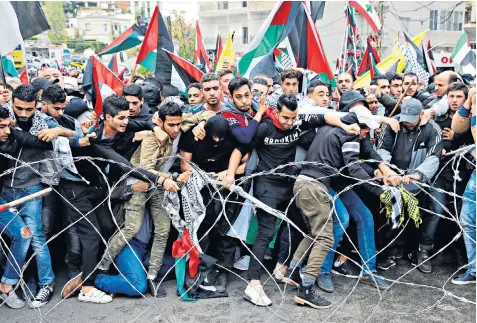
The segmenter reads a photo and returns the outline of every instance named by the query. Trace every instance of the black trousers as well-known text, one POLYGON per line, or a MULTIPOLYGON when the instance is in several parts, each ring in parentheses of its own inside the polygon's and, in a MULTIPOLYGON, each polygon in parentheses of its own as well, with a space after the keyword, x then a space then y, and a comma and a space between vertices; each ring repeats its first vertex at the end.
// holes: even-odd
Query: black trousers
POLYGON ((95 274, 94 270, 98 262, 98 256, 100 251, 101 241, 101 227, 99 219, 102 215, 106 216, 102 210, 101 206, 95 209, 104 197, 104 190, 100 187, 91 186, 84 183, 61 180, 58 190, 61 195, 68 200, 63 202, 63 208, 69 224, 73 223, 78 220, 75 225, 81 244, 82 278, 85 286, 94 286, 95 274))
MULTIPOLYGON (((252 252, 255 257, 251 257, 249 268, 247 274, 248 280, 259 280, 263 271, 262 265, 266 251, 270 242, 272 241, 276 228, 276 224, 277 218, 261 209, 257 209, 256 213, 258 225, 258 233, 252 249, 252 252)), ((293 195, 293 184, 292 182, 261 180, 255 180, 254 185, 254 197, 255 197, 265 204, 277 210, 284 211, 290 202, 293 195)))
MULTIPOLYGON (((222 215, 221 219, 217 220, 222 211, 222 204, 218 196, 213 196, 214 192, 205 187, 201 192, 203 199, 204 205, 206 205, 206 215, 198 230, 198 237, 202 250, 209 255, 217 258, 217 264, 229 269, 233 267, 235 251, 239 243, 237 239, 227 236, 227 234, 234 222, 241 210, 241 204, 227 202, 225 206, 225 214, 222 215)), ((237 196, 234 196, 229 199, 233 201, 238 201, 237 196)), ((229 192, 222 192, 222 196, 227 196, 229 192)))
MULTIPOLYGON (((42 215, 43 231, 47 240, 48 240, 55 234, 61 231, 68 226, 68 221, 67 217, 63 216, 63 206, 62 197, 53 191, 50 193, 43 197, 42 206, 42 215)), ((66 234, 66 262, 68 266, 69 273, 80 270, 81 266, 81 242, 75 226, 71 226, 66 231, 64 237, 66 234)), ((60 243, 64 243, 63 239, 60 243)))

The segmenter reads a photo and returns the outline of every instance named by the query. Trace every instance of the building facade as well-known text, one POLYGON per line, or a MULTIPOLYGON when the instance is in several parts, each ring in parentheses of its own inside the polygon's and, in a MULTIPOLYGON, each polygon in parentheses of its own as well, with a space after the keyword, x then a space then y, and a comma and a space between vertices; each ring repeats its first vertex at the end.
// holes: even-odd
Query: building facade
MULTIPOLYGON (((374 2, 375 8, 381 18, 383 26, 380 39, 380 54, 383 58, 390 54, 398 33, 401 32, 401 42, 403 42, 402 30, 414 36, 425 30, 430 29, 428 36, 431 40, 434 55, 440 57, 449 57, 453 50, 457 40, 464 30, 468 32, 471 43, 475 44, 475 2, 435 1, 431 2, 385 1, 378 2, 374 2)), ((216 34, 220 34, 224 39, 224 43, 228 32, 235 32, 234 45, 235 50, 239 57, 244 52, 275 4, 275 2, 255 1, 208 1, 199 3, 199 21, 206 48, 215 49, 216 34)), ((341 47, 344 36, 345 18, 344 10, 348 2, 342 1, 327 1, 323 18, 316 23, 330 66, 334 67, 335 63, 341 52, 341 47)), ((356 20, 358 31, 364 40, 373 31, 360 15, 356 13, 356 20)), ((447 65, 439 60, 436 65, 447 65)), ((441 59, 445 62, 446 58, 441 59)))
POLYGON ((94 40, 108 44, 133 24, 135 20, 135 16, 131 13, 124 13, 122 9, 117 6, 117 2, 111 1, 97 1, 95 2, 85 2, 84 6, 80 6, 77 11, 75 18, 69 18, 67 22, 67 34, 71 37, 79 36, 86 40, 94 40))
POLYGON ((247 49, 250 42, 254 37, 256 33, 269 14, 276 2, 258 1, 199 1, 199 21, 206 49, 209 50, 215 49, 216 38, 218 34, 222 35, 224 44, 228 33, 234 33, 234 48, 236 55, 241 56, 247 49))

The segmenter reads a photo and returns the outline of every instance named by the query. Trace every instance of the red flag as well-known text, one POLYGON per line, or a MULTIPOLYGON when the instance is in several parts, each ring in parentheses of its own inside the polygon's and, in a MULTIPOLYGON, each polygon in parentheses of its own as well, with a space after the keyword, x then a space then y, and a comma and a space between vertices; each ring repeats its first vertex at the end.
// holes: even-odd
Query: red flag
MULTIPOLYGON (((312 19, 308 10, 305 10, 306 17, 303 19, 307 19, 307 23, 306 30, 301 31, 307 34, 303 36, 306 37, 307 48, 307 52, 300 56, 300 60, 306 61, 306 68, 320 75, 320 79, 325 82, 329 83, 334 81, 334 75, 331 69, 329 64, 322 44, 321 39, 314 22, 312 19)), ((300 68, 304 65, 299 64, 300 68)))
POLYGON ((214 62, 214 66, 216 66, 219 59, 221 55, 223 50, 222 37, 219 35, 217 35, 216 46, 216 50, 214 62))
POLYGON ((19 76, 19 78, 23 84, 29 84, 28 76, 27 71, 26 65, 22 70, 19 76))
POLYGON ((368 59, 369 64, 370 78, 373 79, 374 79, 376 75, 376 71, 374 69, 372 54, 370 52, 368 56, 369 57, 369 61, 368 59))
POLYGON ((93 80, 95 91, 96 96, 94 104, 94 109, 97 115, 101 115, 102 111, 102 106, 101 87, 105 85, 110 87, 117 95, 122 95, 122 89, 124 85, 122 81, 110 70, 100 61, 96 57, 92 56, 92 68, 93 80))
POLYGON ((203 65, 206 72, 210 72, 213 70, 208 56, 206 52, 205 47, 200 29, 198 19, 196 22, 196 41, 194 55, 194 61, 198 64, 203 65))

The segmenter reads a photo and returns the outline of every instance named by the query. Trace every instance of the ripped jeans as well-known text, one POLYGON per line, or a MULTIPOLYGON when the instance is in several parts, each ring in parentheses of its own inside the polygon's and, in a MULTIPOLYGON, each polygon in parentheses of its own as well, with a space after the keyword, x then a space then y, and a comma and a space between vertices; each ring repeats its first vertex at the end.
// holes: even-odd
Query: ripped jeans
MULTIPOLYGON (((23 265, 29 248, 32 237, 32 233, 22 219, 21 216, 13 213, 8 210, 0 213, 0 233, 3 233, 9 237, 11 241, 10 246, 2 248, 8 257, 4 273, 1 282, 10 285, 15 285, 18 283, 23 265)), ((5 203, 5 200, 0 200, 0 205, 5 203)))

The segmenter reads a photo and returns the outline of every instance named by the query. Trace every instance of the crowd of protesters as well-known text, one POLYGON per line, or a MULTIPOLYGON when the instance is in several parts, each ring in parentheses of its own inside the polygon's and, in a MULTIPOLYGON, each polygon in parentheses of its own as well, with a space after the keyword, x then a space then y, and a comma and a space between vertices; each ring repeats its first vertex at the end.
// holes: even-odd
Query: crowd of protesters
MULTIPOLYGON (((454 248, 467 266, 451 282, 458 285, 475 284, 475 202, 476 198, 474 148, 459 152, 460 162, 450 152, 475 144, 475 80, 447 70, 432 77, 427 88, 415 73, 377 75, 368 88, 354 89, 352 75, 345 73, 336 75, 336 89, 303 69, 284 70, 278 80, 271 75, 257 75, 250 79, 235 77, 229 69, 204 75, 200 83, 189 84, 185 93, 152 77, 135 79, 123 87, 122 96, 103 93, 102 116, 94 113, 81 88, 81 74, 65 78, 57 69, 47 68, 27 86, 12 80, 0 88, 0 170, 2 185, 0 204, 8 203, 52 186, 52 192, 0 213, 0 226, 2 251, 0 301, 13 308, 45 306, 56 292, 65 298, 77 295, 78 301, 103 304, 111 302, 116 294, 136 296, 149 292, 154 298, 167 296, 161 282, 174 264, 170 245, 179 238, 172 224, 173 212, 163 203, 170 193, 181 192, 197 174, 195 166, 220 182, 220 190, 227 199, 224 205, 207 181, 193 201, 188 201, 188 214, 200 213, 198 199, 205 206, 204 215, 196 231, 204 267, 212 258, 214 264, 200 284, 207 297, 226 297, 231 271, 246 271, 245 299, 258 306, 273 305, 262 286, 267 262, 273 261, 272 275, 277 281, 294 287, 294 302, 319 309, 331 307, 325 295, 334 292, 333 275, 343 275, 384 291, 391 288, 385 273, 403 257, 424 274, 432 273, 433 255, 462 230, 464 244, 454 248), (381 198, 393 187, 402 188, 418 201, 420 212, 418 227, 412 220, 395 226, 381 210, 381 198), (260 202, 283 213, 287 220, 283 221, 263 208, 246 208, 248 202, 232 190, 235 183, 260 202), (55 271, 67 268, 69 280, 63 287, 56 284, 55 271), (353 240, 360 257, 356 258, 353 240)), ((185 202, 181 201, 177 213, 184 219, 185 202)))

